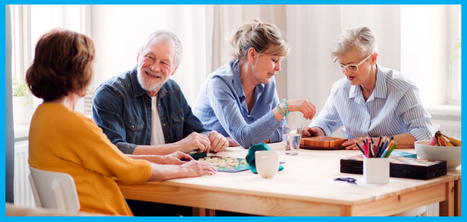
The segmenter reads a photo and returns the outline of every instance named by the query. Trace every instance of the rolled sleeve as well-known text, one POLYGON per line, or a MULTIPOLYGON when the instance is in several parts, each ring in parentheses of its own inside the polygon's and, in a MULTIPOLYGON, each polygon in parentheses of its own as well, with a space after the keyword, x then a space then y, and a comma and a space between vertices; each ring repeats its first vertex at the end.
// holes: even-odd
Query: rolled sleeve
POLYGON ((252 145, 261 143, 270 138, 274 131, 280 126, 280 122, 277 121, 272 110, 254 122, 250 124, 247 123, 242 115, 240 106, 237 101, 230 88, 221 78, 213 78, 208 84, 207 91, 210 92, 207 96, 217 118, 222 126, 235 141, 243 147, 248 148, 252 145))
POLYGON ((404 94, 399 103, 398 108, 399 106, 398 114, 403 120, 406 127, 412 136, 417 140, 427 140, 433 136, 431 132, 432 125, 431 122, 431 116, 423 107, 419 101, 418 94, 418 89, 415 87, 413 87, 404 94))

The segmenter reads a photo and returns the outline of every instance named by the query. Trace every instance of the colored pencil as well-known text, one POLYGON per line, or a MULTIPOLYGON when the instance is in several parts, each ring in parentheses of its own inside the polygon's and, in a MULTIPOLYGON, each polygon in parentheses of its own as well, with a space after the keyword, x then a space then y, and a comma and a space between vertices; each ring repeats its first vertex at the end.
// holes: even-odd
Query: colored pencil
POLYGON ((395 141, 393 147, 389 150, 386 156, 387 157, 389 157, 391 153, 395 148, 397 144, 395 141))

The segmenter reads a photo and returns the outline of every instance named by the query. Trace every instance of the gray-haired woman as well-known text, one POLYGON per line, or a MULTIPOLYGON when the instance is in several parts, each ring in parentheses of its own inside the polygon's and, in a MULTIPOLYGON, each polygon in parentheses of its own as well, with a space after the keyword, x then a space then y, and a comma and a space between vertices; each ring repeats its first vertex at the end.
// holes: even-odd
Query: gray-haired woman
POLYGON ((343 31, 339 36, 331 55, 334 60, 335 66, 344 73, 345 77, 333 84, 330 95, 323 109, 317 117, 311 122, 310 127, 305 127, 303 136, 319 136, 330 135, 343 125, 342 132, 344 137, 350 139, 342 144, 347 149, 359 149, 356 144, 360 137, 374 137, 373 140, 377 145, 381 136, 389 137, 393 136, 398 148, 413 147, 415 140, 428 140, 431 136, 431 117, 420 103, 418 88, 396 70, 385 68, 377 64, 376 34, 369 27, 356 27, 343 31))
POLYGON ((214 130, 229 138, 230 145, 240 145, 247 148, 252 145, 264 142, 277 142, 282 140, 282 134, 279 128, 285 121, 284 117, 290 112, 302 112, 305 119, 312 119, 316 111, 314 105, 305 99, 297 100, 287 100, 279 101, 277 93, 274 75, 281 70, 281 61, 289 52, 289 47, 280 31, 276 26, 258 20, 254 20, 246 23, 237 30, 231 39, 230 43, 235 50, 235 58, 230 61, 210 75, 201 89, 193 111, 206 128, 214 130))

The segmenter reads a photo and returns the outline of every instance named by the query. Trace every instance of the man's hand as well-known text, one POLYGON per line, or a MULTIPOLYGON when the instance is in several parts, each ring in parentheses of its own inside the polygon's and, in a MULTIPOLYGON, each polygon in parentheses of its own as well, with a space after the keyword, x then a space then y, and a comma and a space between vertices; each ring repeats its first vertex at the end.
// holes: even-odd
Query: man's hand
POLYGON ((184 172, 182 177, 195 177, 205 175, 211 175, 215 174, 217 170, 209 163, 205 162, 201 162, 193 160, 181 165, 182 168, 184 172))
POLYGON ((309 127, 304 127, 303 131, 302 132, 302 137, 310 137, 325 136, 325 134, 320 128, 314 127, 313 128, 309 127))
POLYGON ((207 136, 196 132, 193 132, 185 138, 177 142, 176 143, 179 148, 179 150, 186 153, 190 153, 192 151, 202 152, 209 151, 211 147, 211 145, 210 141, 207 136))
POLYGON ((163 156, 163 162, 164 164, 168 164, 181 165, 190 161, 194 159, 189 155, 180 151, 176 151, 176 152, 166 155, 163 156))
POLYGON ((209 150, 211 152, 221 152, 225 150, 229 145, 229 141, 222 135, 217 132, 218 131, 212 130, 209 136, 210 143, 211 147, 209 150))

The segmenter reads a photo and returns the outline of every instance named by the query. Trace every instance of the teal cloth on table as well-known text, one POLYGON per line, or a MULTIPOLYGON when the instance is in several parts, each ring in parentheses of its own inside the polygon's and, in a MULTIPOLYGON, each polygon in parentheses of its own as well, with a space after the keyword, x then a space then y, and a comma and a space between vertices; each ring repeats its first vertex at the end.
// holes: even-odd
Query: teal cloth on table
POLYGON ((417 154, 415 153, 404 152, 402 151, 393 150, 393 152, 391 152, 391 156, 399 156, 409 158, 417 158, 417 154))
POLYGON ((207 157, 207 153, 205 152, 199 153, 193 152, 189 154, 193 159, 197 160, 201 158, 207 157))
MULTIPOLYGON (((250 168, 253 173, 257 174, 256 166, 255 161, 255 152, 259 150, 271 150, 268 145, 264 144, 266 143, 262 143, 260 144, 256 144, 250 147, 249 150, 249 151, 245 159, 249 165, 250 168)), ((284 168, 280 163, 279 166, 279 171, 283 170, 284 168)))

